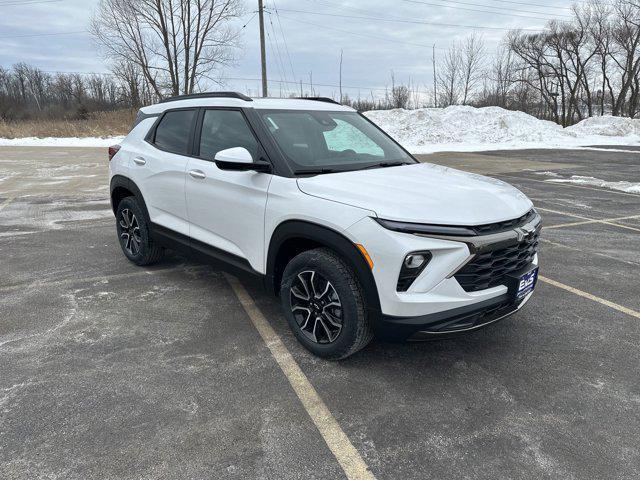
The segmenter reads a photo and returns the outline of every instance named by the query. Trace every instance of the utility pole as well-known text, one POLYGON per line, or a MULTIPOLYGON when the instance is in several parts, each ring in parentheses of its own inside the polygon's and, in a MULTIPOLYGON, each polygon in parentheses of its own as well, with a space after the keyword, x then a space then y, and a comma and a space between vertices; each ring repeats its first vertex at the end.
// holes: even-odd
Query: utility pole
POLYGON ((268 94, 267 75, 266 54, 265 39, 264 16, 264 11, 263 0, 258 0, 259 10, 260 43, 261 53, 261 62, 262 84, 262 96, 267 98, 268 94))
POLYGON ((342 75, 343 55, 343 50, 341 49, 340 61, 339 76, 339 85, 340 103, 344 102, 343 101, 342 84, 342 75))
POLYGON ((435 49, 435 42, 433 45, 432 55, 433 67, 433 79, 434 101, 434 107, 438 108, 437 89, 437 75, 436 70, 435 49))

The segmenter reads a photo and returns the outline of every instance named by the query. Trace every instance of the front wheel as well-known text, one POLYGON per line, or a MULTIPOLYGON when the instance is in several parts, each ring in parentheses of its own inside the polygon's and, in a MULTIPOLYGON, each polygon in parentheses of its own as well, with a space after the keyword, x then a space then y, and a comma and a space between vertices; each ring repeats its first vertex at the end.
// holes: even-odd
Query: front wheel
POLYGON ((142 209, 139 205, 135 197, 126 197, 119 203, 116 213, 116 223, 118 236, 122 250, 126 257, 132 262, 140 266, 149 265, 158 262, 162 257, 164 252, 163 248, 155 244, 151 239, 149 229, 149 223, 142 209))
POLYGON ((320 248, 301 253, 290 261, 284 272, 280 295, 286 318, 293 332, 302 345, 317 356, 330 359, 343 359, 355 353, 366 346, 372 339, 373 333, 366 311, 362 288, 352 268, 331 250, 320 248))

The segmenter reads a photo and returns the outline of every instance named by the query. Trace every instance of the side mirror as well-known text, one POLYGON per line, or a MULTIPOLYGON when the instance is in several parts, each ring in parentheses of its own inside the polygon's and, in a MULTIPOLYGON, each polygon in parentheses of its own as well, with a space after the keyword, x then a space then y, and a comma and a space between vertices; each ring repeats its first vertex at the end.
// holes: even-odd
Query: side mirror
POLYGON ((267 173, 271 172, 271 165, 269 162, 261 161, 255 161, 249 151, 242 147, 237 147, 233 148, 227 149, 218 152, 214 159, 217 167, 222 170, 241 171, 253 171, 267 173))

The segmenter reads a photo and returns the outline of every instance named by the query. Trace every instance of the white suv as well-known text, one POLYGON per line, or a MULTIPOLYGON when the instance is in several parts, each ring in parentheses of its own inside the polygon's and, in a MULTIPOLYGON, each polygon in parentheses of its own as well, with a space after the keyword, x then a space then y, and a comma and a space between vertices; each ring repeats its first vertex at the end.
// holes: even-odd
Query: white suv
POLYGON ((418 161, 363 115, 327 99, 252 99, 237 93, 220 92, 179 97, 141 109, 133 129, 121 145, 109 149, 111 199, 122 249, 127 258, 140 266, 159 261, 165 248, 198 254, 202 258, 262 277, 269 290, 280 296, 285 315, 297 339, 314 354, 327 358, 344 358, 364 347, 375 334, 384 339, 417 340, 478 329, 516 312, 529 300, 537 279, 537 250, 541 221, 530 200, 518 190, 500 181, 418 161))

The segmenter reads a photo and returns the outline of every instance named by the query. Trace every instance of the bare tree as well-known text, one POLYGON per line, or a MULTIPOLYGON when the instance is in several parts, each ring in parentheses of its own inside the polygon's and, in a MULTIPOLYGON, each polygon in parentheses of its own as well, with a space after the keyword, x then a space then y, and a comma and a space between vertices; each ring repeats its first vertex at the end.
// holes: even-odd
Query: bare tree
POLYGON ((93 19, 91 30, 107 57, 118 64, 124 62, 136 65, 157 97, 163 98, 167 95, 189 94, 197 90, 203 80, 219 82, 215 76, 216 70, 232 63, 239 36, 239 30, 232 27, 231 22, 241 14, 241 0, 100 0, 96 14, 93 19))
POLYGON ((404 109, 408 107, 409 102, 411 98, 411 92, 410 88, 404 85, 396 85, 394 71, 391 72, 392 87, 390 96, 387 101, 391 108, 399 108, 404 109))
POLYGON ((627 112, 629 116, 633 116, 636 112, 638 104, 638 90, 636 86, 640 72, 640 7, 636 2, 627 0, 618 0, 614 6, 614 17, 612 31, 612 36, 615 47, 611 58, 620 70, 620 88, 616 97, 613 101, 612 110, 613 115, 622 115, 628 100, 627 112))
POLYGON ((444 107, 457 104, 460 98, 460 83, 463 75, 462 70, 462 65, 460 47, 457 43, 447 50, 437 77, 437 82, 440 87, 440 97, 437 104, 444 107))
POLYGON ((471 96, 473 91, 477 86, 483 77, 483 64, 485 52, 484 42, 481 36, 474 33, 468 36, 460 47, 460 62, 461 76, 462 98, 462 104, 466 105, 471 96))

